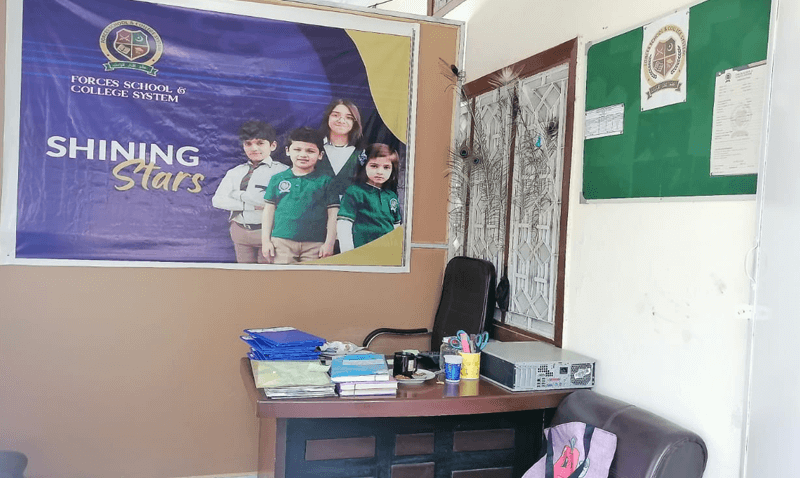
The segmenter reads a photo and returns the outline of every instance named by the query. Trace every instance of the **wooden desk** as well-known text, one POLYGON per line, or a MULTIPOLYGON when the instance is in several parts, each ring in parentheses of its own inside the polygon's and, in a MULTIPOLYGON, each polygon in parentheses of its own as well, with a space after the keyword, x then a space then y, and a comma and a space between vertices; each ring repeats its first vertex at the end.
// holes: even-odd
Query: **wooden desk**
POLYGON ((553 410, 570 391, 524 392, 513 393, 482 379, 451 384, 437 383, 435 379, 420 385, 400 385, 396 397, 366 397, 289 400, 269 400, 255 386, 249 360, 242 357, 240 371, 249 395, 254 402, 259 423, 259 478, 266 478, 272 467, 265 463, 265 439, 272 430, 276 430, 275 478, 325 477, 330 478, 366 477, 385 478, 509 478, 521 476, 532 464, 541 445, 542 430, 553 410), (272 419, 276 419, 276 427, 272 427, 272 419))

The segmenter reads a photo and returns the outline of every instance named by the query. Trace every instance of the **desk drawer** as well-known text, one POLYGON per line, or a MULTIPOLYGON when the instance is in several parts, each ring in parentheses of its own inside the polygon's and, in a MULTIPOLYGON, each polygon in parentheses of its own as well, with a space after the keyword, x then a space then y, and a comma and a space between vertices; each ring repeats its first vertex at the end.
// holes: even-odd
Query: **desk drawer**
POLYGON ((540 447, 545 410, 532 410, 516 412, 459 416, 386 418, 279 419, 277 441, 285 440, 285 452, 276 457, 276 471, 284 470, 283 476, 293 478, 364 478, 368 477, 415 478, 518 478, 531 466, 540 447))

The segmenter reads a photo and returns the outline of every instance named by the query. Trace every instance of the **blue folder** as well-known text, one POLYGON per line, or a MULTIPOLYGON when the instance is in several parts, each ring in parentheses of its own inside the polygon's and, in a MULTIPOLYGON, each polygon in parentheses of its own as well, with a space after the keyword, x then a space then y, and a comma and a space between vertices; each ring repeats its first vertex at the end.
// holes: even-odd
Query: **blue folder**
POLYGON ((291 327, 276 327, 278 328, 256 329, 245 329, 244 331, 259 341, 274 347, 311 346, 316 347, 325 343, 325 339, 291 327))
POLYGON ((248 357, 254 360, 315 360, 319 358, 318 346, 325 343, 324 339, 290 327, 281 327, 268 329, 244 329, 247 334, 239 337, 251 347, 248 357))

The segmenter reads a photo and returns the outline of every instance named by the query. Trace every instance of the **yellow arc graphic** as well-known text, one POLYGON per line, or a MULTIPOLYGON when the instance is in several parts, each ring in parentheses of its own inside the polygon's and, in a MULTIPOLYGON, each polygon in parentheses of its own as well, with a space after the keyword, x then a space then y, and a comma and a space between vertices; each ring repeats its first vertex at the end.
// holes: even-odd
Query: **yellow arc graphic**
POLYGON ((403 262, 403 253, 404 231, 403 226, 399 226, 391 232, 371 242, 353 250, 322 259, 302 263, 299 265, 308 264, 327 264, 350 265, 393 266, 400 266, 403 262))
POLYGON ((346 31, 355 44, 365 66, 372 97, 381 118, 390 131, 403 143, 407 145, 407 139, 411 50, 411 38, 402 36, 352 30, 346 31))

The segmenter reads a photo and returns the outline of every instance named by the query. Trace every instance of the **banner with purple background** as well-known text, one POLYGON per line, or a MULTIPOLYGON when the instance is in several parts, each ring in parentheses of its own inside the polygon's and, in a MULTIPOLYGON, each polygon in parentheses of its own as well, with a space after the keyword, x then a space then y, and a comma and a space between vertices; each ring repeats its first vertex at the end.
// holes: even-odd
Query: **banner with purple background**
POLYGON ((3 200, 0 246, 3 263, 278 268, 272 265, 237 265, 229 229, 229 212, 212 207, 212 198, 226 171, 247 161, 237 134, 244 121, 259 120, 271 124, 279 135, 273 160, 292 166, 285 154, 285 135, 297 127, 320 128, 325 108, 336 98, 347 98, 358 106, 364 130, 364 143, 386 143, 398 151, 400 160, 398 192, 403 226, 372 244, 316 262, 313 268, 406 271, 408 262, 415 91, 416 25, 345 13, 241 2, 202 2, 203 8, 123 0, 10 0, 8 25, 3 200))

